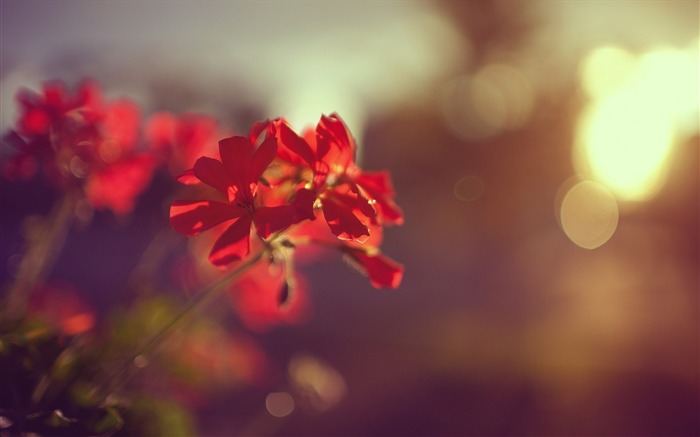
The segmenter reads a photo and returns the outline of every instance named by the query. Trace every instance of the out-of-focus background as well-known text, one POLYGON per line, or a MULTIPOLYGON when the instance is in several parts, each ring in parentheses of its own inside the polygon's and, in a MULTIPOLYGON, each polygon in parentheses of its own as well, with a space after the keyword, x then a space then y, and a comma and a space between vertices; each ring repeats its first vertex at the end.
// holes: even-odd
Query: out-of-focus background
MULTIPOLYGON (((366 170, 390 169, 407 223, 386 232, 383 252, 406 265, 403 283, 397 291, 375 291, 365 279, 336 259, 302 267, 310 285, 313 314, 305 323, 250 334, 283 373, 315 385, 314 397, 303 399, 276 380, 206 402, 195 412, 201 435, 512 435, 687 436, 700 434, 699 217, 699 7, 697 1, 260 1, 174 1, 128 2, 3 0, 0 6, 0 126, 4 133, 16 121, 15 91, 22 86, 38 89, 44 79, 61 79, 72 85, 88 75, 100 81, 109 96, 127 96, 142 104, 142 110, 198 111, 213 115, 230 131, 243 132, 256 120, 283 115, 299 128, 317 121, 321 113, 339 112, 362 146, 358 158, 366 170)), ((52 276, 82 289, 85 299, 102 310, 125 299, 121 292, 154 223, 168 218, 163 210, 140 205, 131 221, 117 223, 106 213, 70 238, 68 253, 109 246, 111 252, 83 260, 59 259, 52 276)), ((2 273, 4 282, 21 241, 20 220, 25 214, 45 211, 51 200, 44 187, 2 182, 2 273)))

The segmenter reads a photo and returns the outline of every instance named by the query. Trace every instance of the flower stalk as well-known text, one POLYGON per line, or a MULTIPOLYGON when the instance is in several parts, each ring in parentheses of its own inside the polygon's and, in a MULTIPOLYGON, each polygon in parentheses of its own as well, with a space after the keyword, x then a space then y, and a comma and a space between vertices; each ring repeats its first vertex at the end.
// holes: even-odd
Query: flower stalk
POLYGON ((34 289, 45 280, 64 244, 69 230, 73 221, 78 194, 72 190, 64 194, 54 205, 48 216, 27 230, 27 249, 19 264, 16 279, 10 287, 5 301, 2 306, 2 311, 0 321, 3 332, 12 327, 22 318, 26 310, 29 299, 34 289))
POLYGON ((122 367, 104 381, 95 391, 96 393, 102 390, 109 394, 114 392, 115 386, 115 381, 132 366, 139 367, 138 363, 143 361, 148 355, 171 334, 173 333, 178 326, 186 320, 188 316, 192 315, 202 308, 220 294, 225 289, 225 285, 238 278, 245 273, 253 266, 262 259, 268 250, 264 249, 254 255, 248 258, 235 269, 226 275, 193 296, 181 311, 174 316, 148 339, 142 346, 125 361, 122 367))

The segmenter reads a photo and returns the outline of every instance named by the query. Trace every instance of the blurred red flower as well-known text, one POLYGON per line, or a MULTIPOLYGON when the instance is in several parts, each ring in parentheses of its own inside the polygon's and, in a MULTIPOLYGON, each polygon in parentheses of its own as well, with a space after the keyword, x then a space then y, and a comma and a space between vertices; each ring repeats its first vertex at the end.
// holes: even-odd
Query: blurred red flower
POLYGON ((206 156, 214 158, 219 158, 216 146, 218 138, 220 138, 217 119, 204 115, 188 113, 179 116, 169 112, 163 111, 154 114, 146 121, 145 136, 150 149, 154 151, 166 164, 172 175, 177 177, 180 182, 187 184, 197 183, 200 181, 190 173, 183 174, 186 170, 191 169, 200 156, 206 156))
POLYGON ((46 322, 53 328, 59 331, 62 335, 73 336, 90 331, 95 326, 95 312, 78 294, 72 286, 51 284, 53 285, 46 285, 35 291, 32 295, 28 305, 28 313, 34 317, 46 322))
POLYGON ((129 213, 133 208, 135 198, 148 186, 155 162, 151 155, 137 150, 139 139, 139 109, 133 102, 125 99, 108 102, 103 100, 99 87, 95 82, 88 80, 82 83, 74 94, 69 93, 61 82, 46 83, 41 94, 23 88, 17 95, 21 113, 14 133, 9 137, 19 150, 5 165, 3 173, 9 179, 17 178, 30 179, 41 167, 52 185, 67 190, 77 187, 82 188, 91 204, 97 208, 108 208, 119 214, 129 213))
POLYGON ((272 260, 259 262, 251 268, 237 281, 231 286, 229 293, 234 309, 248 329, 256 331, 264 331, 279 324, 292 324, 301 322, 307 319, 310 313, 310 303, 305 279, 295 271, 287 270, 284 260, 279 261, 272 260))

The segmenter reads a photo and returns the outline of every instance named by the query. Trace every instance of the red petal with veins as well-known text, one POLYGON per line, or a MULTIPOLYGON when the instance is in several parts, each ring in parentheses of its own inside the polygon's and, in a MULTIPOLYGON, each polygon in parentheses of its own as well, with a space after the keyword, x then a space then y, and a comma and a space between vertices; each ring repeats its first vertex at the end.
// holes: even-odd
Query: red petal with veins
POLYGON ((189 236, 194 236, 223 222, 229 220, 242 216, 244 214, 244 210, 232 204, 207 200, 200 201, 194 200, 175 200, 170 209, 170 219, 172 227, 179 233, 189 236))
POLYGON ((195 163, 193 170, 194 175, 201 181, 217 190, 227 196, 228 194, 228 189, 231 185, 231 179, 221 161, 207 157, 200 157, 195 163))
POLYGON ((338 204, 333 200, 328 198, 324 199, 322 207, 325 219, 332 233, 342 240, 353 240, 361 242, 366 241, 370 234, 368 228, 353 214, 353 210, 343 205, 338 204))
POLYGON ((209 261, 217 267, 225 267, 233 262, 241 260, 250 253, 250 229, 252 221, 251 217, 246 215, 241 217, 228 227, 215 242, 209 256, 209 261))
POLYGON ((369 278, 372 285, 377 288, 390 288, 395 289, 400 285, 402 278, 404 269, 402 265, 383 255, 369 255, 364 250, 347 248, 348 253, 354 260, 358 262, 369 278))
POLYGON ((263 238, 268 238, 271 234, 287 228, 292 224, 293 216, 293 208, 288 205, 280 205, 282 206, 262 207, 257 208, 254 217, 255 224, 258 235, 263 238))
POLYGON ((297 192, 295 197, 291 204, 266 207, 258 207, 255 213, 254 220, 257 232, 260 237, 265 238, 276 232, 282 231, 292 225, 308 219, 313 221, 314 217, 313 207, 316 197, 315 192, 306 189, 302 189, 297 192))
POLYGON ((400 207, 394 202, 393 197, 395 193, 391 181, 389 173, 385 170, 380 172, 364 172, 354 180, 371 198, 376 201, 379 212, 381 223, 387 225, 395 224, 400 225, 404 223, 404 216, 400 207))
POLYGON ((261 121, 255 122, 249 131, 248 137, 251 143, 255 144, 258 138, 265 130, 269 128, 270 124, 269 120, 264 120, 266 121, 261 121))
POLYGON ((243 190, 241 194, 242 198, 241 200, 252 201, 252 192, 249 185, 250 181, 250 168, 254 147, 248 138, 239 136, 233 136, 219 141, 219 147, 221 159, 225 170, 231 179, 232 184, 239 188, 239 192, 243 190))
POLYGON ((274 159, 277 153, 277 138, 271 137, 264 140, 262 144, 256 149, 251 158, 249 169, 249 183, 256 184, 263 173, 274 159))
POLYGON ((293 152, 300 157, 310 165, 313 166, 316 160, 316 157, 311 147, 305 140, 300 137, 286 124, 282 122, 277 123, 278 128, 278 132, 277 134, 281 144, 293 152))
POLYGON ((355 197, 349 196, 348 195, 344 196, 348 199, 348 203, 351 204, 365 216, 371 219, 372 223, 375 223, 376 221, 377 212, 370 202, 370 200, 361 193, 359 187, 355 184, 350 184, 350 189, 355 195, 355 197))
POLYGON ((295 216, 294 223, 298 223, 304 220, 314 220, 315 216, 313 206, 316 200, 317 196, 316 192, 306 189, 300 189, 295 194, 295 196, 291 204, 295 210, 295 216))
POLYGON ((325 161, 341 167, 346 168, 351 165, 354 161, 356 145, 345 124, 335 112, 329 116, 323 116, 319 122, 316 129, 318 140, 318 156, 325 156, 325 161), (322 148, 329 148, 323 151, 322 148))

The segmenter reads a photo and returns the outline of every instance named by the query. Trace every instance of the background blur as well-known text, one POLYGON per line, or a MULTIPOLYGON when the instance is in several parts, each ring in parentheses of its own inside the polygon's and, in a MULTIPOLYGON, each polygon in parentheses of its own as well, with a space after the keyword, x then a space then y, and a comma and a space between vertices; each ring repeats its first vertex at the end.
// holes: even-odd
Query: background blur
MULTIPOLYGON (((251 334, 283 373, 304 367, 318 386, 320 404, 287 395, 283 377, 217 398, 197 410, 197 424, 203 435, 269 434, 278 435, 700 435, 699 179, 698 114, 699 7, 697 1, 362 1, 342 2, 154 1, 150 2, 1 0, 0 122, 3 132, 12 127, 17 115, 13 96, 20 85, 38 89, 45 79, 61 79, 72 85, 87 75, 99 80, 109 96, 129 96, 145 110, 198 111, 216 116, 231 131, 244 133, 255 120, 283 115, 299 128, 317 121, 321 113, 340 112, 362 146, 360 162, 368 170, 390 169, 407 224, 387 230, 383 252, 406 265, 404 281, 397 291, 379 291, 336 258, 303 267, 311 288, 313 315, 306 323, 251 334)), ((100 312, 125 300, 124 286, 156 222, 167 221, 167 213, 157 205, 157 186, 144 196, 131 221, 118 222, 108 213, 98 214, 88 228, 73 233, 64 253, 88 253, 96 247, 110 247, 111 258, 62 256, 52 277, 75 285, 100 312)), ((40 183, 2 183, 2 274, 4 283, 21 242, 20 221, 25 214, 46 212, 53 198, 40 183)))

